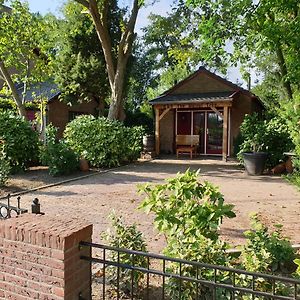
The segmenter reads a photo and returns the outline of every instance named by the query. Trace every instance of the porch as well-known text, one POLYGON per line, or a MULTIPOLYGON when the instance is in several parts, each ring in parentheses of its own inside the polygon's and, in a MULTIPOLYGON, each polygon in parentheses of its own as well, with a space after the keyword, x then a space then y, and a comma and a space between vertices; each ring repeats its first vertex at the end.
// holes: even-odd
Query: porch
POLYGON ((196 139, 196 155, 212 155, 222 157, 225 162, 231 154, 232 143, 231 124, 231 116, 232 98, 223 94, 222 97, 219 95, 202 96, 201 103, 196 103, 191 99, 191 95, 188 97, 189 103, 183 104, 154 104, 155 116, 155 151, 157 156, 163 153, 176 153, 176 148, 178 148, 178 137, 183 137, 196 139))

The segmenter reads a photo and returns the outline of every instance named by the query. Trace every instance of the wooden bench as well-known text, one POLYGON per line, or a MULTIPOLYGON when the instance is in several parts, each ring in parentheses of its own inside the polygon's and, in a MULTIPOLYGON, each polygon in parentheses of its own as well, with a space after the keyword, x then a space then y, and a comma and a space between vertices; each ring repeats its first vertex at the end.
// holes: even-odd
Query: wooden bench
POLYGON ((176 151, 177 159, 180 153, 189 153, 191 158, 192 158, 194 153, 195 155, 197 151, 197 147, 199 143, 199 136, 197 135, 176 135, 176 151))

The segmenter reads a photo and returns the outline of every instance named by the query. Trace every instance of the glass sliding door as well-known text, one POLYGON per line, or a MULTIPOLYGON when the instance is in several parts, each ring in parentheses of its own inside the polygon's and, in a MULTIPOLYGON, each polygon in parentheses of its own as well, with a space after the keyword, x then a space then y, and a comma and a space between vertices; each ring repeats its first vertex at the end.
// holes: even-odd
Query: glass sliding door
POLYGON ((177 111, 177 115, 176 122, 177 124, 176 135, 199 135, 199 145, 197 151, 200 154, 213 154, 220 155, 222 154, 223 140, 223 120, 219 115, 212 111, 206 111, 177 111))
POLYGON ((209 154, 222 154, 223 134, 223 121, 220 116, 219 116, 214 112, 207 112, 207 134, 206 138, 207 140, 206 145, 207 145, 206 149, 206 153, 209 154))
POLYGON ((193 115, 193 135, 198 135, 199 137, 199 144, 198 153, 203 154, 205 153, 205 112, 194 112, 193 115))

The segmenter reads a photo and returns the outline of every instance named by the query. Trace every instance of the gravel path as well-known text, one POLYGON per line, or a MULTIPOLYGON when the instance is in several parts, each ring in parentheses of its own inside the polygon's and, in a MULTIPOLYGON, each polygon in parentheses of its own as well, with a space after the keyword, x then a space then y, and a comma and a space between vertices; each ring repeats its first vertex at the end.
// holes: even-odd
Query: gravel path
POLYGON ((43 211, 50 215, 68 215, 84 218, 94 224, 94 232, 93 241, 100 242, 100 233, 109 227, 108 215, 113 210, 122 215, 128 224, 135 222, 144 233, 151 251, 160 252, 164 245, 164 239, 153 229, 153 216, 145 214, 137 209, 142 197, 137 194, 137 184, 142 184, 148 182, 156 183, 173 176, 179 171, 184 172, 187 168, 196 169, 201 169, 202 179, 210 181, 219 186, 225 197, 226 202, 234 204, 237 217, 232 220, 225 220, 222 226, 222 234, 225 239, 237 245, 244 242, 242 232, 249 229, 249 212, 260 212, 267 224, 280 223, 284 225, 284 234, 290 237, 294 243, 300 243, 300 194, 295 188, 279 177, 269 176, 249 177, 235 163, 209 159, 189 160, 184 158, 179 160, 171 159, 161 159, 122 167, 117 170, 61 185, 41 190, 22 196, 22 207, 29 208, 33 197, 39 197, 43 211))

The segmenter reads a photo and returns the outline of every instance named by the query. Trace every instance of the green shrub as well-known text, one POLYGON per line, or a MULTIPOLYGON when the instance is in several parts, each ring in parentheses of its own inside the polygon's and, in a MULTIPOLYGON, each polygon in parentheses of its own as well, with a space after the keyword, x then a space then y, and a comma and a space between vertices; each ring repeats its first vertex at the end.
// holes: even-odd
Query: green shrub
MULTIPOLYGON (((167 246, 164 251, 165 254, 172 257, 212 264, 224 265, 228 265, 228 255, 224 252, 228 245, 218 239, 219 235, 219 227, 224 217, 234 218, 233 205, 228 204, 224 204, 224 198, 217 188, 208 182, 198 182, 198 172, 188 170, 183 174, 178 174, 175 178, 167 180, 167 183, 161 184, 154 186, 147 185, 139 188, 139 190, 147 195, 140 206, 144 210, 148 213, 151 212, 155 214, 154 224, 159 231, 166 237, 167 242, 167 246)), ((167 290, 171 299, 196 299, 197 292, 201 297, 198 299, 212 299, 211 290, 203 285, 196 286, 196 284, 188 281, 181 281, 177 279, 171 278, 167 281, 167 290)), ((183 276, 196 278, 198 268, 188 265, 181 266, 177 263, 172 263, 167 270, 178 275, 180 267, 183 276)), ((215 277, 212 270, 201 271, 201 275, 204 279, 211 280, 215 277)), ((224 274, 222 278, 224 281, 224 274)))
MULTIPOLYGON (((138 251, 147 252, 147 248, 146 243, 141 232, 136 228, 136 225, 125 225, 120 217, 117 217, 114 213, 110 216, 112 223, 113 231, 108 231, 103 235, 108 244, 113 247, 134 250, 138 251)), ((108 280, 113 286, 117 286, 118 278, 119 280, 119 287, 122 292, 127 295, 138 292, 139 285, 144 277, 143 273, 123 268, 119 268, 119 278, 116 267, 109 267, 106 269, 108 280), (131 281, 133 276, 134 287, 134 291, 132 291, 131 281)), ((119 257, 117 252, 111 250, 110 260, 117 263, 127 264, 129 265, 133 263, 133 257, 131 254, 120 252, 119 257)), ((147 258, 142 256, 134 255, 134 265, 140 267, 147 268, 147 258)))
POLYGON ((68 144, 78 156, 86 158, 93 166, 106 166, 110 167, 119 165, 125 162, 134 160, 138 158, 142 147, 143 128, 137 127, 130 128, 117 121, 112 121, 102 117, 97 119, 92 116, 79 116, 68 124, 65 130, 64 136, 68 144))
POLYGON ((295 253, 289 240, 283 237, 281 233, 281 225, 276 225, 276 230, 269 234, 268 228, 262 223, 260 221, 257 215, 251 216, 252 224, 252 230, 244 232, 247 239, 247 243, 243 248, 241 257, 242 259, 242 266, 248 271, 268 273, 275 273, 273 272, 285 273, 285 267, 289 265, 295 258, 295 253))
POLYGON ((3 149, 4 147, 0 140, 0 186, 4 186, 7 181, 9 177, 10 172, 11 170, 9 162, 3 149))
POLYGON ((124 125, 129 127, 138 126, 142 126, 144 127, 146 132, 151 134, 152 132, 153 134, 154 126, 153 121, 153 117, 150 117, 149 114, 142 112, 139 110, 134 112, 130 111, 127 111, 126 114, 126 118, 124 122, 124 125))
POLYGON ((199 236, 204 236, 215 241, 218 237, 218 230, 223 218, 225 217, 234 218, 235 214, 232 210, 234 206, 230 204, 224 204, 224 196, 218 191, 217 187, 206 181, 202 182, 197 181, 198 172, 187 170, 184 174, 179 174, 174 178, 168 179, 166 183, 153 186, 148 185, 141 186, 139 190, 147 195, 140 206, 146 213, 153 212, 156 216, 154 223, 157 228, 160 232, 164 233, 167 239, 174 237, 179 239, 191 237, 196 238, 199 236))
POLYGON ((5 141, 4 148, 5 153, 13 172, 17 172, 18 171, 26 168, 32 163, 37 161, 38 155, 38 144, 39 146, 38 136, 37 132, 33 131, 30 123, 19 116, 17 116, 9 112, 2 111, 0 114, 0 139, 3 139, 5 141))
POLYGON ((279 111, 283 119, 285 119, 289 129, 289 133, 292 139, 295 146, 295 150, 296 154, 300 157, 300 121, 299 123, 300 115, 300 94, 299 92, 293 96, 293 99, 288 99, 288 101, 282 101, 280 104, 281 106, 279 111))
POLYGON ((241 162, 243 161, 242 156, 242 152, 261 151, 268 152, 269 156, 268 155, 267 166, 269 167, 273 167, 279 163, 284 157, 283 153, 291 150, 294 146, 290 137, 289 130, 287 125, 285 121, 279 117, 275 117, 268 120, 264 120, 260 118, 256 113, 252 115, 246 115, 244 120, 240 128, 243 142, 241 143, 238 155, 238 157, 241 162))
POLYGON ((53 176, 66 175, 70 174, 77 170, 79 166, 78 159, 75 154, 63 140, 57 142, 55 137, 57 129, 51 125, 47 125, 46 138, 47 143, 41 147, 40 157, 43 164, 49 166, 49 174, 53 176))

